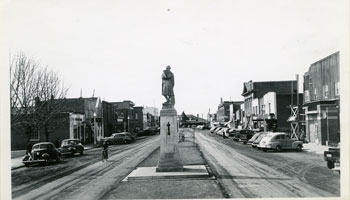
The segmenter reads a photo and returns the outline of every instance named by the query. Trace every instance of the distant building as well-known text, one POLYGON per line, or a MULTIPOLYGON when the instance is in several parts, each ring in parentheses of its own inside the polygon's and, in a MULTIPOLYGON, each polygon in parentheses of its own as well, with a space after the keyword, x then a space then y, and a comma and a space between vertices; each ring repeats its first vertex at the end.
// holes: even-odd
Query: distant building
POLYGON ((102 101, 103 115, 103 122, 104 132, 104 136, 107 137, 111 136, 111 134, 113 134, 115 130, 116 123, 117 121, 115 117, 114 119, 114 112, 113 105, 110 103, 106 101, 102 101))
POLYGON ((235 128, 240 129, 242 129, 243 125, 244 123, 245 125, 245 118, 246 120, 245 115, 244 108, 244 104, 243 102, 239 105, 239 109, 236 110, 235 115, 235 128))
POLYGON ((222 123, 220 124, 225 125, 232 128, 235 128, 239 125, 237 124, 236 123, 236 111, 240 109, 240 105, 244 102, 242 101, 223 101, 222 97, 220 100, 220 104, 218 105, 218 109, 216 114, 217 118, 217 122, 222 123))
POLYGON ((159 112, 158 108, 152 107, 147 107, 147 106, 143 108, 143 120, 144 126, 143 124, 143 129, 150 127, 158 127, 159 125, 159 112))
POLYGON ((334 142, 336 143, 340 141, 340 126, 339 117, 340 107, 339 102, 340 98, 339 87, 339 51, 312 64, 304 75, 304 104, 306 128, 306 139, 310 142, 325 145, 334 142))
POLYGON ((115 132, 120 132, 124 131, 134 133, 136 133, 148 127, 155 126, 159 126, 159 116, 158 109, 151 107, 135 106, 135 103, 129 100, 125 100, 122 102, 111 102, 114 110, 114 117, 117 121, 115 127, 115 132))
POLYGON ((186 127, 190 127, 200 125, 205 125, 207 124, 207 120, 198 116, 200 115, 198 113, 197 116, 190 114, 185 114, 184 110, 181 115, 178 116, 179 122, 180 122, 180 126, 186 127))
MULTIPOLYGON (((244 97, 244 122, 243 127, 253 129, 264 129, 266 123, 266 131, 272 131, 291 132, 291 127, 289 122, 287 121, 291 114, 290 105, 297 102, 297 81, 279 81, 257 82, 250 81, 244 83, 243 88, 242 96, 244 97)), ((299 94, 299 99, 302 99, 302 94, 299 94)))
POLYGON ((123 132, 123 131, 127 132, 131 132, 133 129, 133 127, 131 127, 133 123, 132 121, 133 121, 135 115, 134 110, 134 106, 135 106, 134 102, 133 102, 129 100, 125 100, 122 102, 110 102, 113 106, 115 118, 117 118, 116 128, 115 132, 123 132))
MULTIPOLYGON (((41 129, 33 130, 29 136, 29 138, 23 133, 26 131, 24 127, 19 127, 17 126, 11 127, 11 149, 25 149, 27 142, 35 143, 47 141, 54 143, 57 139, 60 143, 63 139, 79 139, 84 144, 92 143, 97 144, 104 137, 102 107, 100 99, 92 97, 94 98, 73 98, 57 99, 53 100, 61 104, 63 109, 58 114, 54 116, 55 120, 59 122, 49 134, 50 135, 45 135, 45 131, 41 129)), ((36 102, 36 106, 45 103, 37 99, 36 102)))

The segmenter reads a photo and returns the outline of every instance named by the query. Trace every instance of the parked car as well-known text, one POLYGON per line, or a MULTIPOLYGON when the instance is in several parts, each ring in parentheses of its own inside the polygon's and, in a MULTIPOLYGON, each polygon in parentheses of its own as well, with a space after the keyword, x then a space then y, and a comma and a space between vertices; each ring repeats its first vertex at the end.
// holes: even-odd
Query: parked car
POLYGON ((131 143, 133 141, 132 136, 130 133, 126 132, 121 132, 123 133, 114 133, 109 137, 104 138, 103 137, 102 142, 106 141, 110 143, 110 144, 114 144, 123 143, 121 144, 131 143))
POLYGON ((247 144, 247 142, 254 134, 253 130, 246 129, 242 129, 241 131, 240 129, 239 137, 239 141, 241 141, 245 144, 247 144))
POLYGON ((242 129, 235 129, 234 132, 233 137, 233 141, 239 141, 240 139, 240 130, 242 129))
POLYGON ((218 132, 223 128, 221 127, 217 127, 219 128, 215 129, 214 133, 217 134, 218 134, 218 132))
POLYGON ((250 145, 264 132, 257 132, 259 133, 255 133, 247 142, 248 145, 250 145))
POLYGON ((66 139, 64 140, 63 140, 60 148, 58 148, 58 149, 62 156, 63 155, 69 155, 73 156, 77 153, 80 153, 78 154, 83 155, 84 151, 84 147, 80 142, 78 139, 66 139))
POLYGON ((221 127, 212 127, 210 130, 211 133, 215 133, 213 132, 219 128, 221 127))
POLYGON ((224 133, 226 137, 227 136, 226 131, 229 129, 227 128, 221 128, 217 133, 218 135, 223 136, 224 133))
POLYGON ((262 139, 267 133, 266 132, 262 132, 253 142, 251 145, 253 148, 257 148, 260 149, 260 147, 257 147, 260 142, 262 139))
POLYGON ((337 145, 333 147, 329 147, 328 150, 329 151, 324 151, 324 159, 327 163, 327 167, 330 169, 339 171, 340 174, 340 146, 338 143, 337 145))
POLYGON ((258 146, 260 148, 265 152, 268 150, 274 150, 279 152, 285 149, 295 149, 293 150, 301 151, 303 147, 303 142, 298 140, 292 139, 290 137, 287 133, 271 132, 270 132, 263 137, 258 146))
POLYGON ((204 126, 205 125, 199 125, 195 128, 198 129, 202 130, 204 126))
POLYGON ((142 135, 146 136, 158 134, 160 133, 160 128, 158 127, 148 127, 138 133, 138 135, 142 135))
POLYGON ((34 144, 32 148, 31 155, 25 155, 23 159, 22 158, 22 163, 27 167, 33 164, 47 164, 51 162, 59 162, 61 159, 61 154, 56 148, 54 144, 50 142, 42 142, 40 143, 34 144))
POLYGON ((228 135, 231 137, 233 137, 235 133, 235 129, 233 128, 229 128, 227 131, 228 135))

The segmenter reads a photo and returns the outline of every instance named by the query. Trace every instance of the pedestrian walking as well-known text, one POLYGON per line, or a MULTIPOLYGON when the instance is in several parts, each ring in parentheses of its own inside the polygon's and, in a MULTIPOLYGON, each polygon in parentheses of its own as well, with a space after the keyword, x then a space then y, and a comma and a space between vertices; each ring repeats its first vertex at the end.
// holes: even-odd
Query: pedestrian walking
POLYGON ((32 152, 32 146, 34 146, 30 143, 32 142, 28 142, 26 148, 26 155, 29 155, 27 156, 32 157, 31 150, 32 152))
POLYGON ((109 145, 107 141, 104 141, 102 147, 102 162, 106 161, 104 160, 108 161, 108 147, 109 145))
POLYGON ((300 140, 304 142, 302 143, 305 143, 305 136, 306 136, 304 131, 305 130, 301 129, 300 134, 300 140))

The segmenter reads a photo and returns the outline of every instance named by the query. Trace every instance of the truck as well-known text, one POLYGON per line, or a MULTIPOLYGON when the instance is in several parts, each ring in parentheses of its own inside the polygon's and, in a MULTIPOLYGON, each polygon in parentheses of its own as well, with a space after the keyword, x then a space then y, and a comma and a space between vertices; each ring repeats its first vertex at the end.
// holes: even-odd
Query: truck
POLYGON ((324 151, 324 159, 327 163, 327 167, 330 169, 337 171, 340 173, 340 144, 337 144, 337 145, 329 147, 328 150, 329 151, 324 151))

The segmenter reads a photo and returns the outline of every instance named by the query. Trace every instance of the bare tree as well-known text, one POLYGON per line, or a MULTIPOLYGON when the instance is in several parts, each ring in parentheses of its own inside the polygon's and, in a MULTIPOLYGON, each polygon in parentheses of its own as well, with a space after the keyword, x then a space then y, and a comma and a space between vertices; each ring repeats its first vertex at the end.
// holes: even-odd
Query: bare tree
POLYGON ((47 67, 42 69, 38 73, 38 84, 39 88, 36 94, 37 101, 36 108, 36 115, 40 126, 44 131, 47 141, 48 141, 50 133, 56 129, 65 119, 59 115, 65 110, 65 98, 68 91, 63 82, 59 78, 55 72, 51 71, 50 72, 47 67))
POLYGON ((24 128, 29 140, 33 131, 37 130, 44 129, 47 141, 51 131, 60 121, 58 116, 64 109, 64 104, 63 100, 66 95, 68 90, 55 72, 49 70, 48 67, 42 68, 39 62, 29 57, 23 53, 20 53, 14 56, 10 64, 10 93, 11 115, 11 126, 24 128))

